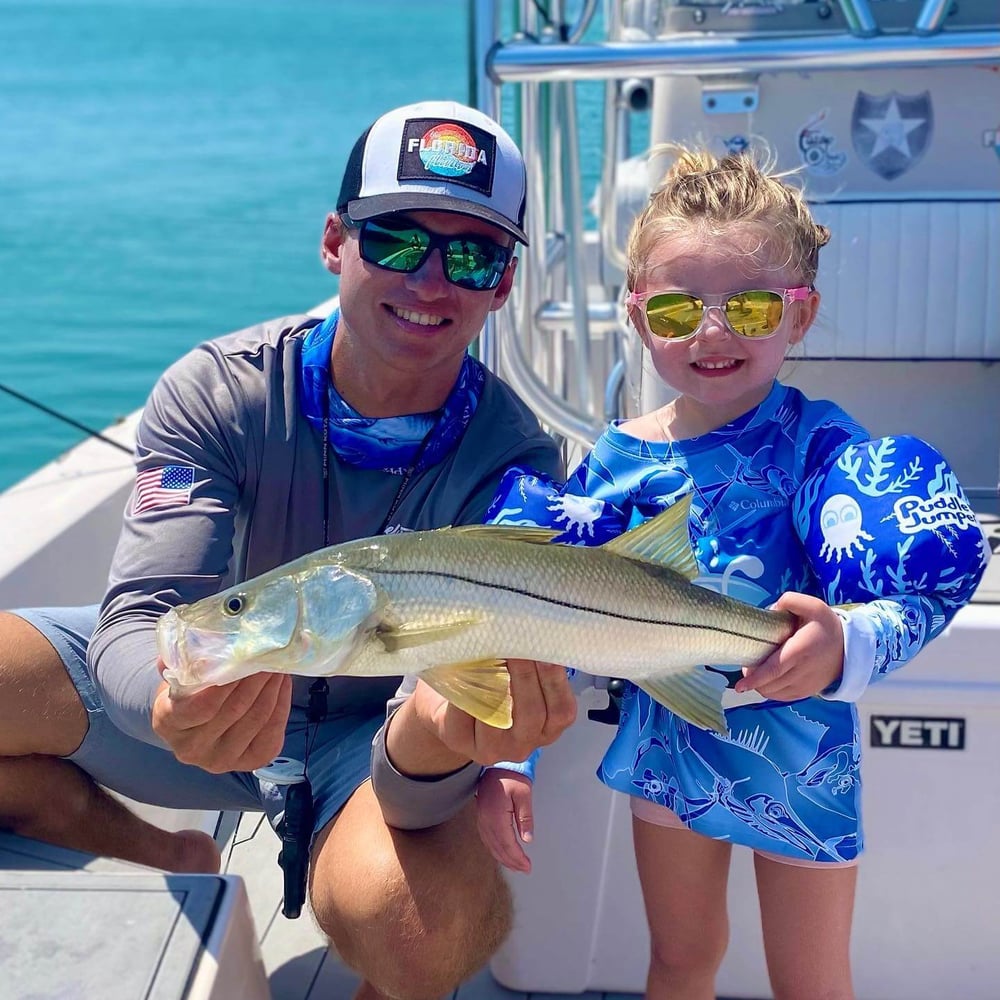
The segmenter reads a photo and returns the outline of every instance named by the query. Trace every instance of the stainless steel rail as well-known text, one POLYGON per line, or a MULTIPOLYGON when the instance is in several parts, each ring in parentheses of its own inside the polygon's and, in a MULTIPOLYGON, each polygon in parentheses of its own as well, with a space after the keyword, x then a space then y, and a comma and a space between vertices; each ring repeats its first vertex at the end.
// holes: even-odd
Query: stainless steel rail
POLYGON ((683 75, 716 76, 758 72, 780 72, 915 67, 1000 63, 1000 31, 973 31, 923 35, 903 34, 860 37, 853 34, 817 34, 795 37, 689 36, 636 42, 614 41, 574 45, 516 39, 493 50, 487 58, 487 75, 497 83, 608 80, 631 76, 683 75))

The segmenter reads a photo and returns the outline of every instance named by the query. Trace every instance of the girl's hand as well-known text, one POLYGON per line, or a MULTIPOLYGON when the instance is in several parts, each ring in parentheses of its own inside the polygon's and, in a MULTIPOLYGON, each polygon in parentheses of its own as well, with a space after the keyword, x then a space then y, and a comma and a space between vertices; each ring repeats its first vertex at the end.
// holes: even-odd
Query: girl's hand
POLYGON ((481 838, 495 859, 510 870, 527 873, 531 872, 531 863, 520 842, 530 843, 533 835, 532 798, 532 782, 524 775, 501 768, 490 768, 485 771, 477 787, 477 821, 481 838))
POLYGON ((734 687, 737 692, 756 691, 768 699, 790 701, 818 694, 840 680, 843 668, 844 652, 843 632, 840 618, 826 603, 817 598, 799 593, 790 592, 782 595, 772 607, 792 613, 799 620, 795 631, 782 645, 756 667, 742 669, 744 676, 734 687))

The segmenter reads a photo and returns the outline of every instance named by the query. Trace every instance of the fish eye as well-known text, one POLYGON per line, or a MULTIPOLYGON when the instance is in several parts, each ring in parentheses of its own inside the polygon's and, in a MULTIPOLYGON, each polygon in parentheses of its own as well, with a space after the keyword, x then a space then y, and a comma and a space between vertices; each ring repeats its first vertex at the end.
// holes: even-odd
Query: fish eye
POLYGON ((237 616, 245 609, 245 597, 242 595, 233 595, 225 600, 222 607, 223 613, 228 616, 237 616))

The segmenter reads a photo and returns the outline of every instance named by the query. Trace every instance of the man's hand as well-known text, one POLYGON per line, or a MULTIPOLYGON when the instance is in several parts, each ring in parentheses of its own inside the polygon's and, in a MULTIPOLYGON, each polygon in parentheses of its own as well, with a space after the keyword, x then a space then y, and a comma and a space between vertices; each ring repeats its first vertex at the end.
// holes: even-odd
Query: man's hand
POLYGON ((841 620, 829 606, 818 598, 790 591, 782 595, 771 608, 792 613, 798 620, 796 630, 782 645, 756 667, 744 668, 744 677, 734 686, 737 693, 755 690, 766 698, 781 701, 791 701, 818 694, 841 678, 844 658, 844 641, 841 620))
POLYGON ((191 695, 173 698, 166 683, 161 684, 153 705, 152 726, 157 735, 165 741, 182 763, 192 764, 212 773, 252 770, 266 765, 281 751, 291 706, 292 676, 284 674, 261 673, 225 685, 206 688, 191 695))
POLYGON ((508 660, 514 724, 507 730, 497 729, 479 721, 457 708, 422 682, 418 682, 414 693, 390 719, 386 736, 386 751, 396 769, 411 776, 440 775, 456 770, 473 761, 487 766, 505 760, 524 760, 538 747, 550 744, 576 719, 577 703, 563 666, 524 660, 508 660))

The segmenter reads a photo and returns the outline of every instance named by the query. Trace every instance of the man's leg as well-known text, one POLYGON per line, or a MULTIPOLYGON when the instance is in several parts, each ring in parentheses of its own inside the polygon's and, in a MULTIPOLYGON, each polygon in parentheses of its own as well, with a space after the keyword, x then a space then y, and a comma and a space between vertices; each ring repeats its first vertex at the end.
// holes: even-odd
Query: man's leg
POLYGON ((88 714, 59 652, 41 631, 19 616, 0 611, 0 828, 65 847, 176 871, 218 871, 220 855, 212 838, 198 831, 168 832, 143 821, 100 787, 74 763, 60 759, 76 751, 88 733, 88 714))
POLYGON ((424 831, 401 831, 387 827, 369 781, 364 783, 315 840, 311 878, 311 896, 313 913, 345 962, 366 979, 355 1000, 439 1000, 486 963, 511 929, 511 895, 499 868, 479 839, 472 802, 450 821, 424 831))

